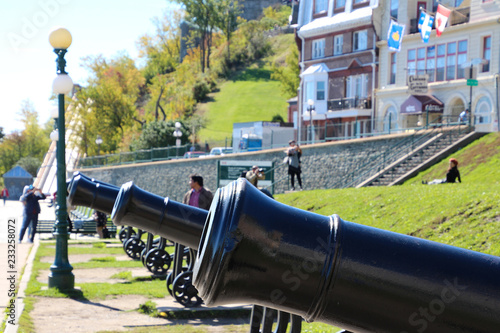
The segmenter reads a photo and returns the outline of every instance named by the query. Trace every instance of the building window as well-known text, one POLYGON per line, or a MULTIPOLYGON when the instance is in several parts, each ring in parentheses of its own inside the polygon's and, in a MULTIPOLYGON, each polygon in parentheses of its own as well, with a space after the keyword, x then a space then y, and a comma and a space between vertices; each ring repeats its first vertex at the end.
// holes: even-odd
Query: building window
POLYGON ((446 46, 445 44, 441 44, 437 46, 436 71, 436 81, 444 81, 445 73, 445 54, 446 46))
POLYGON ((417 74, 418 76, 422 76, 426 74, 426 48, 424 47, 417 49, 417 74))
POLYGON ((350 76, 346 78, 346 98, 363 98, 367 97, 367 74, 362 74, 360 75, 350 76))
POLYGON ((306 82, 306 96, 305 100, 308 101, 309 99, 314 100, 314 82, 306 82))
POLYGON ((467 61, 467 56, 468 42, 465 40, 456 42, 452 42, 445 44, 439 44, 436 46, 429 46, 425 48, 411 49, 408 50, 407 68, 408 75, 428 75, 428 82, 460 79, 465 77, 465 71, 461 65, 467 61))
POLYGON ((440 1, 438 0, 433 0, 433 5, 432 10, 434 13, 437 12, 437 8, 440 1))
POLYGON ((427 49, 426 62, 426 70, 428 77, 428 82, 434 82, 435 80, 435 63, 436 47, 434 46, 430 46, 425 49, 427 49))
POLYGON ((312 44, 312 58, 314 59, 323 58, 324 56, 325 43, 325 39, 320 39, 318 40, 314 40, 312 44))
POLYGON ((344 8, 345 6, 345 0, 335 0, 335 7, 333 8, 337 9, 344 8))
POLYGON ((414 49, 410 49, 408 50, 407 65, 407 71, 408 75, 415 75, 416 73, 416 50, 414 49))
POLYGON ((343 35, 338 35, 334 37, 334 55, 341 55, 343 52, 343 35))
POLYGON ((456 42, 452 42, 447 44, 446 66, 446 79, 448 80, 452 80, 456 78, 456 42))
POLYGON ((315 0, 315 13, 319 13, 327 10, 327 0, 315 0))
POLYGON ((458 44, 457 68, 457 79, 460 79, 465 77, 465 69, 461 67, 463 66, 461 65, 467 62, 467 41, 459 41, 458 44))
POLYGON ((366 2, 368 2, 368 0, 354 0, 354 4, 360 4, 366 2))
POLYGON ((482 72, 489 72, 490 68, 491 52, 491 36, 488 36, 483 38, 483 55, 482 57, 483 59, 488 61, 488 63, 483 65, 482 68, 482 72))
POLYGON ((389 84, 395 84, 396 82, 396 68, 397 70, 396 63, 396 52, 394 52, 390 54, 390 73, 389 84))
POLYGON ((396 19, 397 21, 398 15, 399 0, 391 0, 390 14, 392 18, 396 19))
POLYGON ((358 31, 354 32, 353 37, 353 51, 367 50, 367 30, 361 30, 363 31, 358 31))
POLYGON ((320 81, 316 82, 316 100, 321 101, 321 100, 325 100, 325 82, 323 81, 320 81))

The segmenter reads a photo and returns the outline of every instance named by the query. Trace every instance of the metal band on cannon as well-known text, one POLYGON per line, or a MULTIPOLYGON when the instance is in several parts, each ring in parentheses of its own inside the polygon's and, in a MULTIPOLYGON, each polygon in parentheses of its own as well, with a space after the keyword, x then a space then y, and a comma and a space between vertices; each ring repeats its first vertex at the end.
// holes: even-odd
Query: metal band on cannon
POLYGON ((148 192, 138 187, 130 181, 122 186, 116 199, 111 216, 115 225, 127 225, 139 228, 160 236, 165 237, 173 241, 184 245, 196 250, 198 247, 208 211, 179 203, 148 192))

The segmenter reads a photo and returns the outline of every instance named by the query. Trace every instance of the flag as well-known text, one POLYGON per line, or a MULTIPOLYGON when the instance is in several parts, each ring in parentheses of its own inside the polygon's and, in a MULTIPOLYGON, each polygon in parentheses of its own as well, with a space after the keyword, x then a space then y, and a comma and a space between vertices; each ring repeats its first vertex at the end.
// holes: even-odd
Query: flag
POLYGON ((391 50, 396 51, 400 51, 405 28, 405 24, 399 24, 394 21, 392 19, 389 27, 387 39, 388 47, 391 50))
POLYGON ((421 34, 422 41, 425 43, 428 43, 430 35, 434 21, 434 17, 428 14, 423 11, 421 11, 421 12, 418 24, 418 28, 421 34))
POLYGON ((444 30, 448 20, 448 18, 451 12, 452 11, 448 9, 440 4, 439 3, 437 10, 435 18, 436 31, 436 35, 439 37, 442 33, 444 30))

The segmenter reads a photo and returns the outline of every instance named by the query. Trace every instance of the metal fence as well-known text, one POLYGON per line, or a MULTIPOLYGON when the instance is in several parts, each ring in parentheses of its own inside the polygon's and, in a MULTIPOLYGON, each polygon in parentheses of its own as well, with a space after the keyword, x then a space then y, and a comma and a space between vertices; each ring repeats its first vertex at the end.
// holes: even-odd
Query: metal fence
MULTIPOLYGON (((377 119, 373 121, 369 119, 362 119, 338 124, 326 123, 321 126, 304 126, 301 128, 300 145, 333 141, 354 139, 359 138, 366 138, 383 135, 411 132, 418 131, 422 129, 463 125, 471 126, 480 121, 477 117, 470 118, 470 124, 466 122, 459 123, 456 116, 442 116, 433 114, 431 117, 423 115, 424 122, 414 127, 400 128, 391 118, 377 119), (373 124, 380 124, 381 129, 377 129, 373 124)), ((174 146, 120 153, 86 157, 79 159, 76 167, 81 168, 88 168, 136 163, 166 160, 183 158, 184 154, 193 149, 191 143, 178 147, 174 146)), ((286 147, 287 145, 280 144, 280 145, 273 144, 269 146, 263 146, 260 150, 286 147)), ((218 142, 214 145, 231 147, 230 142, 227 138, 224 142, 218 142)), ((205 146, 195 145, 194 149, 208 152, 206 148, 209 144, 205 143, 205 146)), ((238 152, 246 152, 246 150, 241 150, 238 152)))

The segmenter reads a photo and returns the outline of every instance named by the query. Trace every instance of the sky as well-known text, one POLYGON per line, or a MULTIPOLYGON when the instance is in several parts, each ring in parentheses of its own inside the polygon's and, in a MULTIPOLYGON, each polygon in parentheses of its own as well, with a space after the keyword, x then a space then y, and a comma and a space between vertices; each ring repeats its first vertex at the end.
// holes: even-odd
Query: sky
POLYGON ((162 17, 164 11, 170 12, 179 6, 166 0, 33 0, 10 1, 0 0, 0 124, 6 135, 23 128, 20 113, 22 102, 29 99, 38 113, 39 124, 45 124, 50 118, 50 110, 57 107, 54 101, 50 101, 52 82, 56 75, 56 56, 48 40, 49 33, 55 27, 60 26, 66 28, 72 34, 72 43, 65 56, 66 62, 66 70, 75 84, 85 85, 88 73, 82 66, 82 58, 101 54, 107 59, 112 59, 124 52, 134 59, 138 59, 137 40, 144 34, 154 35, 155 27, 152 21, 153 17, 162 17))

